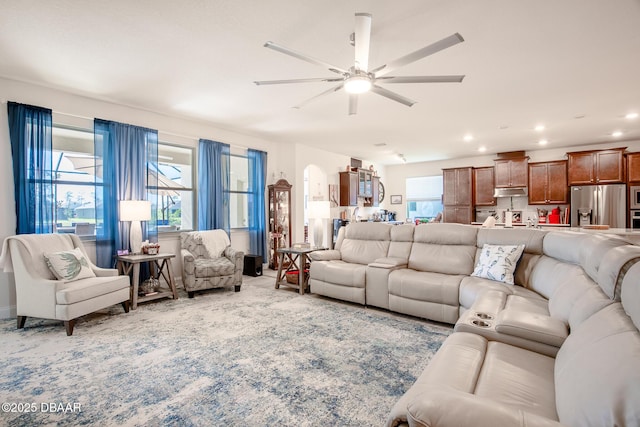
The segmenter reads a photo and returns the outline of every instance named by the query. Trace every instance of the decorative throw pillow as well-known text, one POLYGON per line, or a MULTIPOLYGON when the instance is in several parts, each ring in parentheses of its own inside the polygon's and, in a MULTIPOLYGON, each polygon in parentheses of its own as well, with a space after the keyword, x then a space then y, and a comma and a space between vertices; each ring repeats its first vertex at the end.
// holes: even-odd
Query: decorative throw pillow
POLYGON ((524 245, 496 245, 484 244, 480 254, 480 258, 472 274, 474 276, 502 282, 512 285, 514 284, 514 272, 518 261, 524 250, 524 245))
POLYGON ((49 268, 58 280, 65 280, 69 281, 78 280, 83 278, 96 277, 85 256, 79 248, 72 249, 74 250, 43 254, 49 268))

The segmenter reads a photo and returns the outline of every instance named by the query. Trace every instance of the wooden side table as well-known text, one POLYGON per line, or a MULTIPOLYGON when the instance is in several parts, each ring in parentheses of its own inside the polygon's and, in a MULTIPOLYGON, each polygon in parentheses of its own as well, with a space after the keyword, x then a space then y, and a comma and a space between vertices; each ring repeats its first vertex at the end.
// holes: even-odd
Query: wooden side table
POLYGON ((301 295, 303 295, 308 285, 308 276, 304 274, 308 262, 307 259, 307 255, 312 252, 318 250, 324 250, 327 248, 298 248, 286 247, 284 248, 278 248, 277 252, 279 255, 278 270, 276 279, 275 288, 278 290, 282 280, 286 278, 286 273, 294 270, 298 270, 298 281, 297 286, 285 282, 287 286, 298 288, 301 295))
POLYGON ((118 272, 122 275, 128 275, 132 270, 131 303, 131 307, 134 311, 137 307, 138 302, 143 302, 160 298, 170 297, 174 299, 178 298, 177 290, 175 285, 171 261, 175 254, 167 253, 161 253, 156 255, 140 254, 126 255, 116 256, 118 272), (140 264, 145 262, 150 265, 153 277, 158 278, 163 277, 170 288, 160 288, 156 294, 138 297, 140 264))

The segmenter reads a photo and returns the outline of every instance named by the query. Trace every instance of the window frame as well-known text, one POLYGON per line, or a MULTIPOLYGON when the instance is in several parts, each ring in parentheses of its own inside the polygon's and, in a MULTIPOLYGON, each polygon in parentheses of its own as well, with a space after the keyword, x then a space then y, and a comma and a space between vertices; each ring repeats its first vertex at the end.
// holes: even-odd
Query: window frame
MULTIPOLYGON (((410 207, 413 202, 436 202, 440 204, 444 210, 444 207, 442 201, 442 192, 444 187, 444 181, 442 175, 424 175, 426 176, 409 177, 405 179, 405 188, 406 186, 406 182, 411 179, 430 178, 440 178, 441 184, 441 190, 439 195, 435 195, 435 194, 431 197, 409 197, 409 192, 410 191, 406 190, 407 195, 406 204, 406 217, 414 220, 417 218, 427 218, 420 216, 414 217, 410 215, 410 207)), ((430 219, 436 218, 437 214, 436 216, 428 217, 430 219)))
MULTIPOLYGON (((181 187, 160 187, 147 185, 147 191, 162 189, 167 190, 172 190, 180 192, 188 191, 192 193, 191 201, 192 217, 192 227, 189 229, 164 230, 160 228, 159 219, 160 218, 156 217, 156 226, 158 235, 165 235, 173 233, 179 233, 185 231, 192 231, 196 229, 198 219, 197 216, 197 190, 196 183, 197 175, 195 159, 196 151, 194 147, 189 146, 158 139, 158 154, 161 150, 161 146, 166 146, 190 151, 189 156, 191 160, 191 187, 185 187, 184 185, 181 187)), ((161 159, 159 154, 158 159, 158 163, 162 163, 164 159, 161 159)))
MULTIPOLYGON (((56 177, 59 173, 58 168, 61 157, 53 157, 54 151, 60 152, 64 154, 66 151, 54 146, 54 140, 55 129, 61 129, 67 131, 79 132, 91 135, 90 151, 86 155, 93 155, 95 160, 95 155, 93 143, 95 133, 93 129, 83 128, 83 127, 67 125, 53 122, 52 125, 52 160, 58 163, 52 170, 53 175, 52 184, 54 188, 53 194, 54 228, 54 233, 59 233, 57 224, 59 223, 58 219, 58 185, 84 186, 92 188, 94 195, 94 211, 93 224, 97 226, 97 220, 95 208, 96 197, 95 196, 95 189, 98 187, 104 187, 104 182, 96 182, 94 174, 94 180, 85 182, 79 181, 71 181, 67 179, 61 180, 56 177)), ((95 240, 97 235, 79 235, 81 240, 95 240)))
MULTIPOLYGON (((231 153, 229 155, 230 159, 229 176, 231 176, 233 172, 231 166, 231 157, 242 158, 246 160, 247 166, 247 190, 245 191, 232 190, 230 189, 226 191, 229 197, 229 202, 230 204, 232 194, 240 194, 245 195, 248 207, 248 199, 250 194, 251 194, 249 186, 249 158, 248 154, 241 154, 231 153)), ((235 231, 242 230, 249 230, 249 224, 243 227, 231 227, 231 206, 229 206, 229 225, 230 229, 235 231)), ((249 219, 248 216, 248 210, 247 213, 247 219, 249 219)))

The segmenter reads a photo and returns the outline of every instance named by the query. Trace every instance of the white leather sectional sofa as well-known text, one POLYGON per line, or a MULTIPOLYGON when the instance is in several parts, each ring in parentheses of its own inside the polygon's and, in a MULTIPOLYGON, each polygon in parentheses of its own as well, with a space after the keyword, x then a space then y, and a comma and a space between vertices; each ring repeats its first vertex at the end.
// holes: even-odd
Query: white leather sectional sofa
POLYGON ((640 426, 640 332, 640 247, 631 245, 619 238, 583 233, 529 229, 485 229, 455 224, 435 224, 390 226, 382 223, 356 223, 342 229, 334 251, 313 252, 310 273, 311 289, 314 293, 442 322, 455 324, 454 330, 417 381, 395 405, 389 416, 388 425, 447 426, 538 426, 556 425, 579 426, 640 426), (474 270, 480 262, 484 244, 503 247, 525 245, 516 265, 513 284, 474 276, 474 270))

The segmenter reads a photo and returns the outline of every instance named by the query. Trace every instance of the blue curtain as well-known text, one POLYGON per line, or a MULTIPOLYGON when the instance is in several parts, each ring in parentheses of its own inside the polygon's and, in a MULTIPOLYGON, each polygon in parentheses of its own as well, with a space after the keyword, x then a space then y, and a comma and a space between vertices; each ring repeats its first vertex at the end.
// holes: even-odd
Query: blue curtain
POLYGON ((264 263, 267 259, 266 216, 265 194, 267 166, 267 153, 262 151, 250 149, 248 150, 249 184, 248 206, 249 216, 249 233, 250 253, 257 255, 261 255, 264 263))
POLYGON ((54 209, 55 204, 53 182, 52 139, 52 113, 50 109, 16 103, 8 101, 8 116, 10 139, 12 151, 15 194, 15 206, 17 222, 16 234, 39 233, 53 233, 54 209))
POLYGON ((143 240, 157 241, 156 213, 157 201, 157 193, 148 193, 147 185, 154 185, 154 178, 149 178, 149 170, 157 170, 158 152, 158 139, 156 130, 116 122, 94 119, 94 146, 96 161, 96 219, 97 223, 96 244, 96 264, 102 267, 112 267, 116 250, 128 249, 130 222, 119 222, 118 206, 120 200, 150 200, 152 205, 152 221, 142 221, 143 240))
POLYGON ((200 139, 198 157, 198 230, 224 229, 228 234, 230 230, 230 209, 229 200, 230 178, 230 145, 208 140, 200 139))

